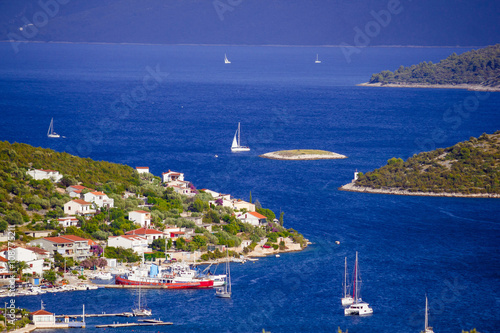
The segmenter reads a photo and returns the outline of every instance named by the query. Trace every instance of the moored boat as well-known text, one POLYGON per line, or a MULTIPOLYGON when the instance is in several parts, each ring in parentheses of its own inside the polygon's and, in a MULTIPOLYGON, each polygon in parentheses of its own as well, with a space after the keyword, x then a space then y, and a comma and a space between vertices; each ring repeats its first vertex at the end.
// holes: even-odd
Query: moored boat
POLYGON ((373 314, 373 309, 369 305, 369 304, 363 301, 360 296, 360 282, 358 278, 359 274, 358 261, 358 252, 356 252, 356 258, 354 272, 353 290, 354 302, 348 307, 344 309, 345 315, 357 315, 361 316, 373 314))

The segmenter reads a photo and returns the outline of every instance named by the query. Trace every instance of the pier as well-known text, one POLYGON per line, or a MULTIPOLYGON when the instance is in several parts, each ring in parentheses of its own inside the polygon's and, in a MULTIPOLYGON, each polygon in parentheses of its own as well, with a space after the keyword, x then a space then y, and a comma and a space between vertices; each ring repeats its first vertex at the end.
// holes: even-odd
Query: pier
POLYGON ((158 326, 169 325, 173 325, 173 323, 171 322, 165 322, 156 320, 152 320, 148 321, 146 320, 139 323, 121 323, 109 324, 97 325, 94 327, 99 328, 117 328, 128 327, 147 326, 158 326))
MULTIPOLYGON (((115 317, 113 316, 120 317, 132 317, 134 313, 130 312, 123 312, 121 313, 111 313, 91 314, 86 314, 83 316, 88 317, 115 317)), ((57 315, 54 317, 58 318, 62 318, 66 317, 73 318, 81 317, 84 315, 80 314, 76 314, 78 315, 57 315)))

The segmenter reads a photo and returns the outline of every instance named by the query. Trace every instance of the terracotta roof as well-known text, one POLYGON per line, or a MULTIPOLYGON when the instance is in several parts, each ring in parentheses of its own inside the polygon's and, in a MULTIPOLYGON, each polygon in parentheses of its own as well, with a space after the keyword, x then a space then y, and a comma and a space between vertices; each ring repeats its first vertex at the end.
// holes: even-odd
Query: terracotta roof
POLYGON ((82 205, 91 205, 91 203, 89 203, 83 200, 79 199, 75 199, 71 201, 82 205))
POLYGON ((52 315, 54 314, 47 311, 43 310, 38 310, 29 314, 34 315, 52 315))
POLYGON ((75 220, 77 221, 79 220, 75 217, 64 217, 62 218, 58 218, 58 222, 59 221, 73 220, 71 221, 75 220))
POLYGON ((8 259, 4 258, 5 257, 0 256, 0 262, 8 262, 8 259))
POLYGON ((47 169, 40 169, 40 171, 49 172, 57 172, 59 171, 47 169))
POLYGON ((101 192, 89 192, 95 195, 107 195, 105 193, 101 192))
POLYGON ((140 210, 136 210, 132 212, 143 213, 151 213, 146 211, 140 210))
POLYGON ((259 219, 266 219, 266 216, 263 215, 256 212, 250 212, 247 214, 250 214, 259 219))
POLYGON ((71 188, 81 190, 86 189, 86 187, 81 185, 71 185, 73 186, 68 186, 71 188))
POLYGON ((136 169, 149 169, 149 167, 136 167, 136 169))
POLYGON ((125 233, 127 235, 139 235, 156 234, 163 234, 163 232, 153 229, 140 228, 138 229, 132 230, 125 233))
POLYGON ((174 234, 179 234, 177 235, 185 234, 185 232, 179 231, 174 231, 169 233, 174 234))
POLYGON ((68 243, 73 242, 73 241, 59 237, 46 237, 44 239, 54 243, 68 243))
POLYGON ((36 247, 26 247, 26 249, 30 250, 39 254, 49 254, 49 252, 43 249, 36 247))
POLYGON ((68 239, 72 241, 89 241, 86 239, 82 238, 78 236, 72 235, 61 235, 60 238, 68 239))
POLYGON ((116 236, 118 237, 122 237, 126 239, 133 240, 147 240, 146 238, 139 235, 122 235, 120 236, 116 236))

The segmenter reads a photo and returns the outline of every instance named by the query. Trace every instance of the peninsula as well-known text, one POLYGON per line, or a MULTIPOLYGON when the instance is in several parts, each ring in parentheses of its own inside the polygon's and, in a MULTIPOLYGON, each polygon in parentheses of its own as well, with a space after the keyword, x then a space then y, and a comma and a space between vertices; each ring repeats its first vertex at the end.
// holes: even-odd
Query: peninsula
POLYGON ((264 158, 282 160, 307 160, 330 159, 342 159, 347 158, 347 156, 336 153, 323 150, 303 149, 299 149, 295 150, 285 150, 267 153, 259 156, 264 158))
POLYGON ((383 87, 426 88, 443 88, 464 89, 480 91, 500 91, 500 43, 480 49, 469 51, 457 56, 455 52, 435 65, 431 62, 423 62, 419 64, 408 67, 401 66, 393 72, 388 70, 373 74, 369 82, 360 84, 360 86, 383 87))
POLYGON ((360 192, 403 195, 467 197, 500 198, 500 130, 491 135, 484 134, 477 138, 472 137, 467 141, 461 142, 451 147, 438 149, 430 152, 424 152, 409 158, 406 162, 399 158, 391 158, 385 166, 365 174, 357 173, 354 180, 350 183, 341 187, 340 190, 360 192))

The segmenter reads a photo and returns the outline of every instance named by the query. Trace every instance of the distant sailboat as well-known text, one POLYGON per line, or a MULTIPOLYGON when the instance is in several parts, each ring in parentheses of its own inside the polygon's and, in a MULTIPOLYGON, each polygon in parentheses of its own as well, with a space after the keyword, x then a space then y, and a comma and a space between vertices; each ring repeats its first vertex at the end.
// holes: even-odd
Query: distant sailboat
POLYGON ((368 303, 362 301, 359 294, 360 293, 360 289, 358 277, 359 273, 358 260, 358 252, 356 252, 356 259, 354 273, 354 278, 353 285, 354 283, 353 292, 354 303, 344 310, 345 315, 357 315, 361 316, 365 315, 369 315, 373 313, 373 309, 370 307, 368 303))
POLYGON ((322 62, 320 61, 319 58, 317 53, 317 59, 316 57, 315 63, 318 64, 322 62))
POLYGON ((342 307, 343 306, 347 306, 351 305, 354 301, 353 297, 348 293, 347 288, 348 290, 347 279, 347 274, 348 276, 347 269, 347 258, 345 258, 345 265, 344 282, 343 286, 344 288, 344 292, 343 297, 341 300, 342 307))
POLYGON ((225 56, 224 60, 225 64, 230 64, 231 63, 228 59, 226 53, 225 56))
POLYGON ((142 285, 141 281, 139 284, 138 291, 138 300, 137 307, 133 309, 132 309, 134 316, 150 316, 152 315, 152 311, 149 309, 145 308, 145 301, 143 300, 141 300, 141 283, 142 285))
POLYGON ((434 333, 433 328, 428 326, 428 302, 427 297, 426 295, 426 300, 425 317, 425 326, 424 333, 434 333))
POLYGON ((241 146, 240 143, 240 123, 238 123, 238 128, 234 136, 231 148, 231 151, 234 152, 250 151, 250 148, 246 146, 241 146))
POLYGON ((53 127, 54 129, 53 122, 53 118, 51 118, 51 120, 47 134, 48 137, 51 138, 60 138, 60 135, 54 132, 53 127))
POLYGON ((226 268, 226 280, 223 286, 216 289, 216 297, 223 298, 231 298, 231 284, 230 271, 230 267, 228 255, 228 251, 226 250, 227 251, 226 268))

